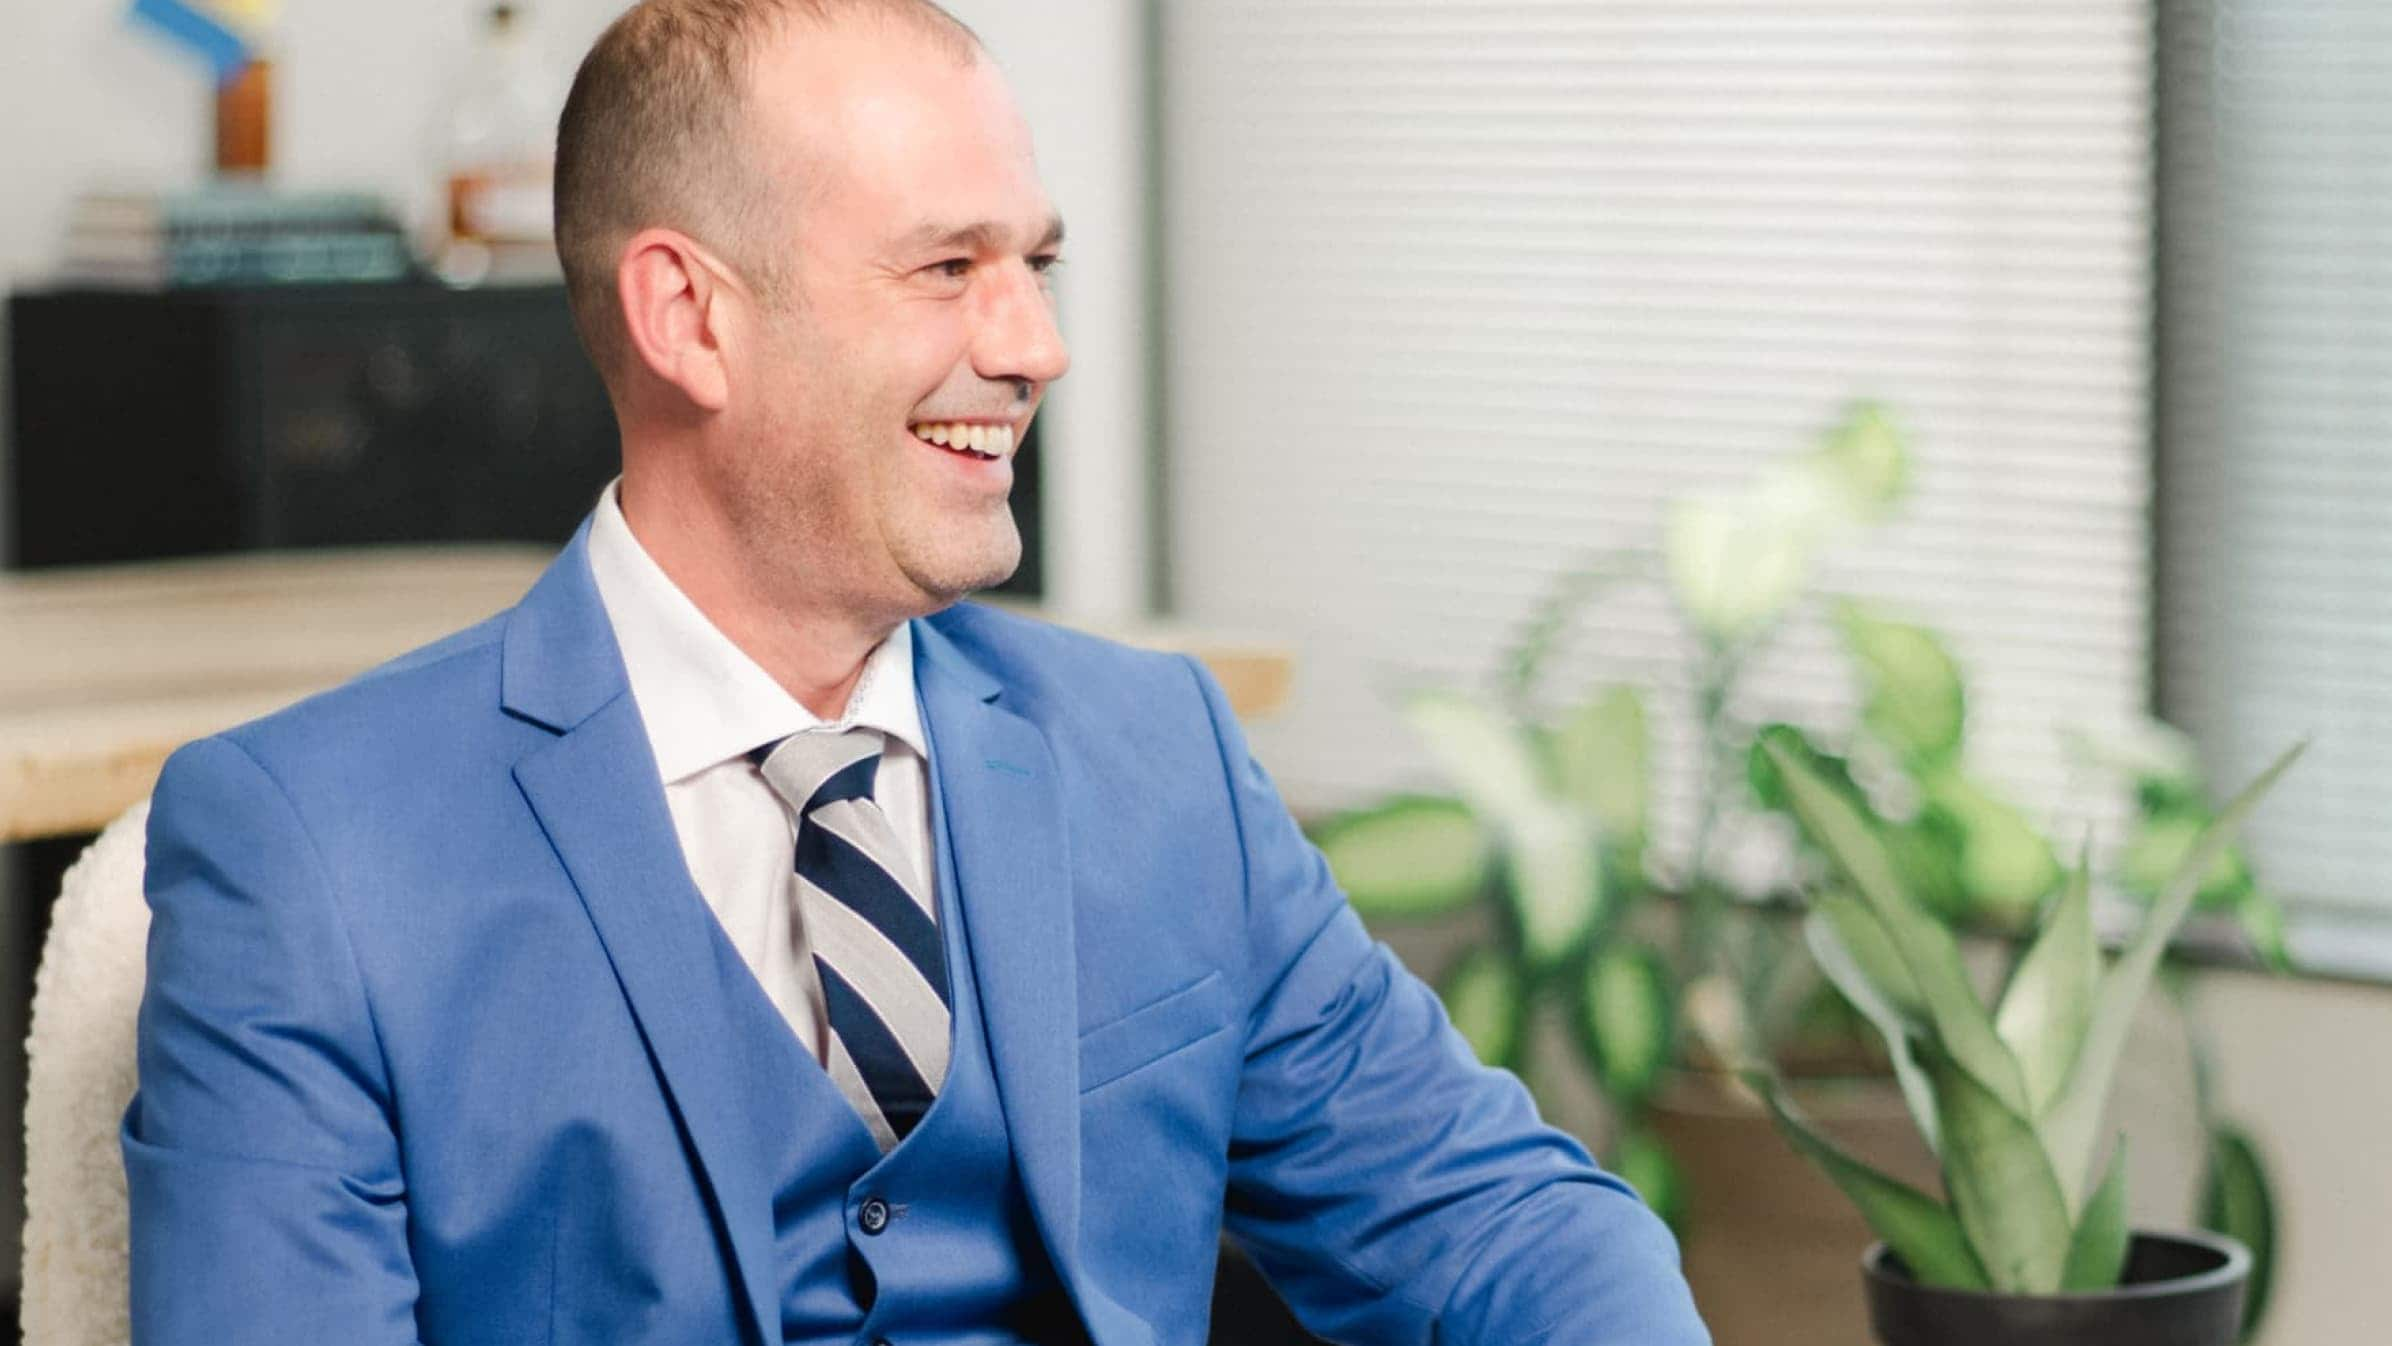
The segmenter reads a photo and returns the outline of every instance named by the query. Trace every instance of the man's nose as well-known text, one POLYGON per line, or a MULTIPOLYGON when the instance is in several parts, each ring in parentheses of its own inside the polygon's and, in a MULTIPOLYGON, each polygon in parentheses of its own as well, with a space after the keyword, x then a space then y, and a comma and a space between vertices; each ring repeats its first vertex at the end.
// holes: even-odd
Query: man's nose
POLYGON ((1014 379, 1044 384, 1061 377, 1069 368, 1069 355, 1055 320, 1053 298, 1037 273, 1025 263, 1001 268, 987 294, 973 353, 975 371, 989 380, 1014 379))

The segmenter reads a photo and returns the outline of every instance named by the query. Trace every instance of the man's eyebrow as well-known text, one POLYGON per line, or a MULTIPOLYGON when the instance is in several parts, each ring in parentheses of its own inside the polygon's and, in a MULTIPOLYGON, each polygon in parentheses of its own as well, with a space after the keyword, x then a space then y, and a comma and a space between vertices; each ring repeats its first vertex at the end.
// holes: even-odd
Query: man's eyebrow
MULTIPOLYGON (((960 226, 931 222, 917 227, 901 241, 900 250, 905 252, 958 250, 972 252, 996 250, 1007 231, 997 223, 984 221, 960 226)), ((1041 252, 1060 246, 1065 236, 1065 225, 1058 215, 1049 217, 1042 236, 1030 251, 1041 252)))

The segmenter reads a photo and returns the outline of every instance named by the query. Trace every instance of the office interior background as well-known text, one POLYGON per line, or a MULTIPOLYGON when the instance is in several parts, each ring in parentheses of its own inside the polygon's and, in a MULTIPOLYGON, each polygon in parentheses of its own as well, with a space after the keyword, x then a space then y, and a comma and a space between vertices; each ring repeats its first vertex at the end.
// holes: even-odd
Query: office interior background
MULTIPOLYGON (((2061 835, 2123 836, 2132 801, 2082 745, 2130 738, 2153 712, 2186 732, 2214 780, 2241 781, 2298 736, 2316 745, 2251 830, 2250 860, 2285 910, 2293 973, 2263 972, 2221 940, 2191 992, 2216 1051, 2216 1089, 2270 1155, 2283 1247, 2264 1342, 2360 1341, 2380 1333, 2392 1228, 2392 594, 2392 10, 2369 0, 952 0, 1009 73, 1071 235, 1058 303, 1075 364, 1040 416, 1043 604, 1065 620, 1174 619, 1278 642, 1293 654, 1291 698, 1250 733, 1292 805, 1314 819, 1438 780, 1397 711, 1404 690, 1479 682, 1560 577, 1592 557, 1661 557, 1677 503, 1728 497, 1866 400, 1902 429, 1912 480, 1892 517, 1822 559, 1817 592, 1862 594, 1943 633, 1968 678, 1971 765, 2061 835)), ((0 10, 0 275, 17 291, 46 285, 77 193, 196 184, 209 163, 206 74, 107 0, 50 0, 0 10)), ((435 125, 483 5, 291 2, 275 24, 274 182, 373 191, 412 221, 437 208, 435 125)), ((1656 847, 1684 847, 1696 825, 1690 638, 1655 585, 1619 584, 1557 638, 1550 682, 1646 688, 1656 738, 1656 847)), ((2129 1060, 2123 1107, 2151 1121, 2132 1158, 2140 1219, 2187 1223, 2201 1157, 2180 1124, 2187 1069, 2166 1032, 2129 1060)), ((1848 723, 1857 695, 1821 604, 1797 607, 1745 690, 1753 716, 1848 723)), ((559 90, 616 0, 541 0, 527 16, 559 90)), ((1765 890, 1783 847, 1758 825, 1735 851, 1738 876, 1765 890)), ((24 1036, 22 987, 1 997, 0 1039, 24 1036)))

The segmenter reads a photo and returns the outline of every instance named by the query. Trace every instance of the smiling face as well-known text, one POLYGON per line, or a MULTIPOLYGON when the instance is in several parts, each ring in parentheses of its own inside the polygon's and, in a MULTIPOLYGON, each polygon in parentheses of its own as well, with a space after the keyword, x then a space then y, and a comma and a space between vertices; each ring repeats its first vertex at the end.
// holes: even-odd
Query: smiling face
POLYGON ((1008 508, 1014 453, 1048 385, 1068 367, 1046 278, 1062 232, 1038 178, 1027 128, 995 68, 983 58, 961 63, 903 24, 860 22, 821 28, 793 25, 758 52, 745 114, 756 165, 775 184, 755 242, 786 282, 760 287, 742 339, 726 349, 730 404, 709 465, 722 507, 745 555, 773 572, 768 584, 795 585, 856 615, 898 621, 1002 581, 1018 566, 1022 546, 1008 508))

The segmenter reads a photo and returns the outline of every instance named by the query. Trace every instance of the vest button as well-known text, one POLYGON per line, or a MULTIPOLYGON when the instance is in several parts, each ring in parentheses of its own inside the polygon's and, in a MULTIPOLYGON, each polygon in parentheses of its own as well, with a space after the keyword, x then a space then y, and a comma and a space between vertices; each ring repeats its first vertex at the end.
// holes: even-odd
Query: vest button
POLYGON ((881 1198, 873 1197, 863 1201, 858 1214, 859 1225, 866 1235, 876 1235, 885 1229, 890 1219, 890 1208, 881 1198))

